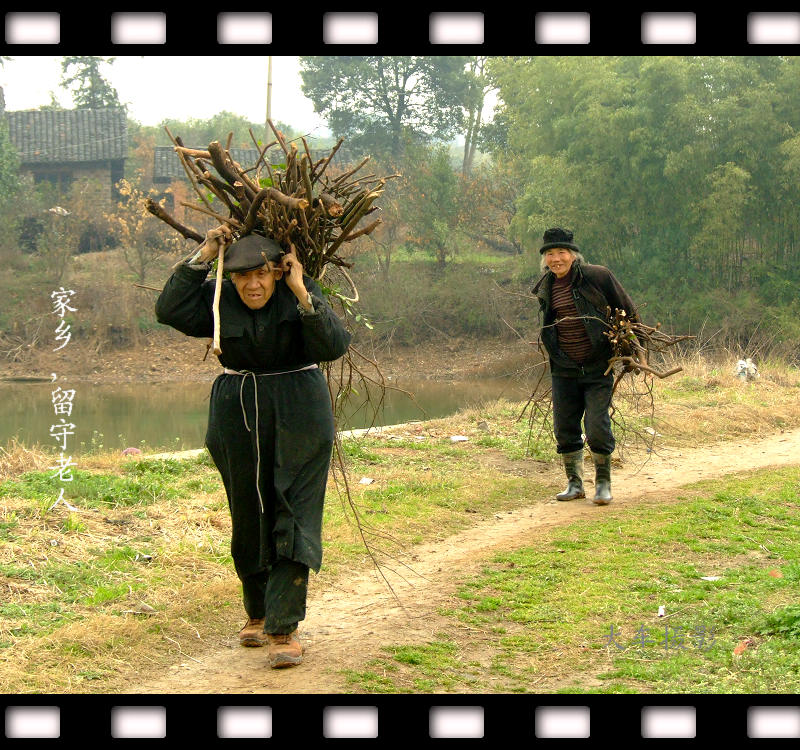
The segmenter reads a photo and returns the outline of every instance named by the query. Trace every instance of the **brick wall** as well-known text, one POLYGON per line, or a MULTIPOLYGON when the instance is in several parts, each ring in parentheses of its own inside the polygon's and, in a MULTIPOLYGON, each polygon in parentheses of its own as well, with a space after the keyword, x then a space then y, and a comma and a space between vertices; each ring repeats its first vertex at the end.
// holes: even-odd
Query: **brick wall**
POLYGON ((80 190, 86 197, 91 196, 91 200, 104 208, 109 208, 112 203, 112 195, 111 172, 110 167, 105 165, 37 165, 33 167, 24 164, 20 171, 35 181, 45 179, 55 183, 64 194, 71 189, 80 190))

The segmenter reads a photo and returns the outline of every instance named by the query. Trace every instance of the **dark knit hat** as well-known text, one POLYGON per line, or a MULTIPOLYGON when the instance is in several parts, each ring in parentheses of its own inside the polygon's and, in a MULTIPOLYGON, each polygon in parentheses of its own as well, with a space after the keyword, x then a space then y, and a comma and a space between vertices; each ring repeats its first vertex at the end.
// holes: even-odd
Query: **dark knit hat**
POLYGON ((267 260, 276 263, 280 261, 283 251, 275 241, 257 234, 250 234, 232 243, 225 253, 224 270, 232 272, 246 272, 263 266, 267 260))
POLYGON ((548 229, 544 232, 543 239, 545 244, 540 249, 540 254, 542 254, 547 250, 553 248, 564 248, 573 250, 577 252, 581 252, 579 247, 573 243, 573 235, 572 231, 557 227, 548 229))

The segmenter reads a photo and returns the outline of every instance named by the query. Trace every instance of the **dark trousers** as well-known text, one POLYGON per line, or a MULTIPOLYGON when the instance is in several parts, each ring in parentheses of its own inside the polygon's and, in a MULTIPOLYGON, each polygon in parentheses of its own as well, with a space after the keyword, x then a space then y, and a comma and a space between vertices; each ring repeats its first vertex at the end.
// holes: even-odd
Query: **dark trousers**
POLYGON ((289 634, 305 616, 309 567, 319 571, 321 559, 321 529, 325 489, 334 435, 334 427, 327 382, 317 369, 303 372, 258 379, 258 420, 252 378, 243 383, 240 376, 220 375, 212 390, 206 444, 223 480, 232 517, 231 553, 237 575, 242 583, 244 608, 249 618, 265 618, 265 633, 289 634), (247 411, 247 427, 243 419, 241 396, 247 411), (258 447, 254 425, 258 425, 258 447))
POLYGON ((601 375, 570 377, 552 376, 552 394, 554 430, 558 454, 575 452, 583 449, 584 445, 582 437, 581 420, 585 423, 584 433, 591 450, 596 454, 609 455, 614 451, 615 441, 611 428, 609 410, 614 377, 612 373, 606 376, 601 375))
POLYGON ((309 568, 303 564, 284 558, 278 560, 265 571, 242 577, 244 607, 249 617, 254 619, 265 618, 264 632, 274 634, 289 634, 297 627, 298 622, 305 618, 309 568))

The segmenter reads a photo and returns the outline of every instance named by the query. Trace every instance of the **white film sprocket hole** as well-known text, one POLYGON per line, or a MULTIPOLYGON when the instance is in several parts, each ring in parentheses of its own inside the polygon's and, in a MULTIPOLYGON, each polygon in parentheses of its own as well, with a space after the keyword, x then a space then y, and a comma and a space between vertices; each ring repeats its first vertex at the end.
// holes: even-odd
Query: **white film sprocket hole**
POLYGON ((5 16, 5 41, 9 44, 60 44, 60 14, 56 12, 7 12, 5 16))

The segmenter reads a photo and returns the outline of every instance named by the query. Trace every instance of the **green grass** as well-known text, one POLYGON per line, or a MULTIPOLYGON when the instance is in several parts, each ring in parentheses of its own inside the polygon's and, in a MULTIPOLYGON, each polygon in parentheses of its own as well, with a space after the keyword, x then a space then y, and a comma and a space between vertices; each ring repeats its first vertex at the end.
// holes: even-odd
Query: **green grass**
POLYGON ((60 490, 64 488, 64 498, 74 503, 78 502, 85 507, 131 506, 144 505, 179 497, 178 491, 160 476, 151 474, 128 477, 91 473, 85 470, 73 469, 71 473, 72 480, 61 482, 58 476, 53 476, 47 472, 27 472, 15 480, 9 480, 0 487, 0 497, 12 496, 43 502, 46 506, 48 501, 54 501, 59 495, 60 490))
MULTIPOLYGON (((170 478, 182 476, 192 472, 197 464, 205 465, 205 461, 188 461, 176 459, 153 459, 147 458, 133 461, 123 466, 122 471, 127 475, 143 478, 161 477, 170 478)), ((206 454, 202 453, 198 455, 202 457, 206 454)))
MULTIPOLYGON (((24 581, 35 587, 49 590, 49 602, 27 604, 21 609, 13 605, 0 609, 0 614, 11 617, 18 616, 30 606, 40 612, 61 611, 54 605, 99 604, 127 596, 132 591, 146 586, 143 565, 136 561, 137 554, 149 554, 143 550, 138 552, 129 546, 94 550, 86 560, 67 562, 53 562, 37 566, 5 565, 3 571, 5 576, 16 581, 24 581)), ((44 624, 37 618, 30 618, 31 627, 37 629, 44 624)))
MULTIPOLYGON (((669 692, 736 691, 797 687, 798 661, 791 650, 800 617, 796 609, 800 575, 797 501, 799 473, 763 473, 685 490, 681 504, 644 508, 611 506, 582 524, 545 531, 533 549, 514 550, 486 562, 483 574, 462 584, 443 616, 451 623, 429 643, 387 645, 381 657, 344 675, 351 689, 375 692, 619 692, 647 690, 669 692), (672 625, 684 628, 689 647, 699 627, 716 628, 709 652, 637 645, 632 639, 642 625, 658 629, 656 610, 665 604, 672 625), (620 653, 604 639, 612 624, 626 645, 620 653), (739 639, 750 636, 756 644, 734 659, 730 654, 739 639), (744 676, 741 668, 755 657, 762 660, 744 676), (722 575, 720 582, 701 581, 703 575, 722 575), (767 575, 775 568, 782 578, 767 575)), ((105 644, 107 631, 138 634, 126 644, 143 655, 129 657, 135 669, 145 669, 156 652, 168 663, 160 628, 174 638, 182 627, 181 616, 219 634, 228 633, 230 614, 240 606, 230 553, 227 504, 219 477, 205 452, 195 459, 110 462, 103 454, 74 472, 73 482, 60 482, 48 472, 31 472, 0 485, 0 540, 5 554, 3 570, 15 599, 0 603, 3 655, 20 654, 4 663, 7 685, 37 685, 44 691, 64 688, 81 676, 100 692, 117 672, 112 651, 100 659, 86 655, 105 644), (200 604, 183 599, 183 586, 207 586, 209 579, 225 583, 200 604), (122 614, 145 597, 165 617, 157 622, 122 614), (60 489, 81 512, 48 512, 60 489), (63 665, 50 660, 49 644, 78 649, 63 665), (21 677, 34 659, 42 678, 21 677)), ((369 539, 391 555, 394 540, 405 547, 444 538, 500 511, 518 508, 551 496, 548 478, 536 476, 526 452, 528 421, 518 419, 522 405, 502 401, 428 426, 416 439, 373 436, 344 443, 352 495, 362 520, 376 534, 369 539), (468 443, 451 444, 449 434, 468 434, 468 443), (491 433, 476 428, 481 419, 491 423, 491 433), (374 478, 374 484, 358 485, 361 475, 374 478)), ((324 575, 328 580, 373 566, 336 491, 328 492, 323 528, 324 575)), ((546 443, 541 456, 552 458, 552 446, 546 443)))
MULTIPOLYGON (((534 478, 513 476, 499 471, 489 483, 475 474, 474 452, 431 441, 423 445, 409 441, 415 450, 393 456, 386 463, 392 475, 388 477, 381 475, 381 466, 350 466, 352 497, 362 525, 369 530, 368 537, 378 550, 397 551, 397 545, 414 545, 458 531, 474 523, 478 517, 524 505, 545 491, 542 482, 534 478), (358 486, 358 477, 365 474, 376 479, 375 483, 364 487, 358 486)), ((323 521, 323 549, 326 569, 337 571, 343 565, 372 564, 352 522, 352 513, 345 498, 331 491, 326 499, 323 521)), ((403 441, 390 441, 392 451, 403 450, 397 444, 403 441)))
MULTIPOLYGON (((55 471, 26 472, 16 479, 4 481, 0 487, 0 497, 15 497, 34 501, 43 515, 64 489, 63 497, 72 504, 90 508, 104 508, 124 506, 145 506, 181 498, 198 491, 210 493, 220 489, 220 479, 214 470, 198 473, 197 468, 209 466, 202 456, 200 461, 183 461, 175 459, 144 459, 124 464, 119 475, 87 471, 73 467, 70 472, 71 480, 61 479, 55 471)), ((0 525, 0 535, 3 529, 0 525)))
MULTIPOLYGON (((388 548, 395 549, 392 544, 412 545, 454 533, 473 523, 480 516, 524 505, 547 491, 540 479, 514 476, 503 470, 496 471, 490 480, 476 470, 476 456, 485 453, 487 446, 481 445, 486 433, 476 432, 469 442, 454 444, 446 437, 423 433, 420 440, 410 436, 390 440, 376 436, 367 436, 343 441, 353 500, 363 524, 390 541, 388 548), (359 479, 365 476, 374 479, 374 484, 359 486, 359 479)), ((365 554, 363 543, 354 533, 351 510, 342 510, 348 500, 329 491, 325 506, 323 525, 323 544, 326 569, 337 570, 343 565, 372 564, 365 554)), ((501 402, 480 418, 491 418, 497 444, 489 448, 512 460, 522 459, 527 441, 527 425, 515 422, 520 406, 501 402)), ((447 435, 455 433, 443 428, 447 435)))
MULTIPOLYGON (((391 677, 393 690, 414 692, 479 690, 505 692, 550 691, 549 683, 559 692, 751 693, 800 692, 800 469, 790 468, 695 485, 680 504, 635 508, 553 530, 536 547, 519 549, 495 556, 478 577, 465 582, 455 594, 463 603, 440 613, 453 620, 453 633, 490 632, 496 637, 474 643, 465 635, 420 646, 392 645, 370 671, 374 675, 391 664, 402 664, 402 674, 391 677), (481 670, 463 668, 474 652, 491 661, 481 670), (748 637, 753 639, 739 656, 733 650, 748 637), (539 681, 542 674, 559 677, 551 683, 539 681), (657 618, 659 606, 665 606, 667 618, 657 618), (719 581, 702 581, 702 577, 719 576, 719 581)), ((363 688, 370 682, 366 672, 361 683, 350 674, 351 685, 363 688)))
POLYGON ((358 467, 366 465, 379 464, 384 462, 385 458, 374 452, 368 449, 367 439, 348 438, 342 441, 342 451, 348 463, 348 466, 358 467))
POLYGON ((438 689, 445 690, 451 689, 463 682, 470 683, 475 682, 476 666, 464 663, 459 654, 457 645, 445 637, 441 640, 437 640, 424 645, 387 647, 383 649, 397 664, 410 666, 415 669, 414 686, 416 692, 427 692, 438 689))
POLYGON ((61 527, 62 532, 66 533, 73 532, 78 532, 78 533, 86 531, 86 524, 79 520, 74 514, 70 513, 66 519, 62 522, 61 527))
POLYGON ((0 541, 13 541, 16 537, 12 532, 19 524, 19 519, 16 513, 12 512, 7 516, 5 520, 0 521, 0 541))

